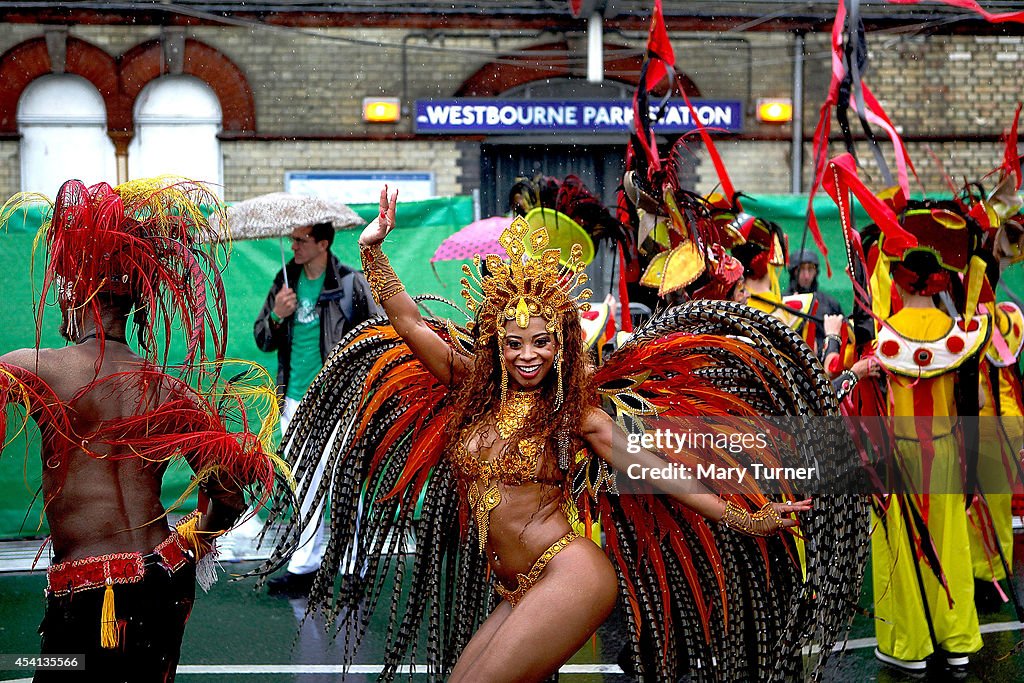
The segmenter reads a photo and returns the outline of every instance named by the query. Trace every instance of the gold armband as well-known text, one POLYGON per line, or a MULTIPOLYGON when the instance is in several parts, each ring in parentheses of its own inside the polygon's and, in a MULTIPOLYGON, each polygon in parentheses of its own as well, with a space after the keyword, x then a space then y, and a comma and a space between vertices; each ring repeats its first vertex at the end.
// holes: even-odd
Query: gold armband
POLYGON ((379 244, 368 246, 360 244, 360 254, 364 273, 369 285, 374 299, 378 305, 383 305, 389 298, 406 290, 390 265, 388 258, 382 251, 379 244))
POLYGON ((731 501, 727 501, 725 511, 720 521, 728 527, 746 535, 763 537, 772 535, 782 528, 782 518, 770 502, 766 504, 752 515, 731 501))

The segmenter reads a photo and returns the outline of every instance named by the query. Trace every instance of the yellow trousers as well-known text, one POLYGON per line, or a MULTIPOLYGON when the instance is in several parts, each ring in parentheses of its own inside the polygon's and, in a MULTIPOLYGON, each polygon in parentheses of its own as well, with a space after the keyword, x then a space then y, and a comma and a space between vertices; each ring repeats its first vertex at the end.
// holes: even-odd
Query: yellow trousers
MULTIPOLYGON (((930 613, 939 646, 948 652, 971 653, 981 650, 982 642, 974 600, 974 588, 967 520, 963 494, 942 493, 928 495, 927 525, 949 586, 952 603, 931 569, 921 559, 919 564, 924 590, 920 589, 902 508, 908 501, 904 495, 892 495, 883 526, 873 515, 872 563, 878 649, 885 654, 904 660, 921 660, 932 654, 934 650, 925 615, 924 603, 930 613)), ((935 451, 929 491, 956 491, 960 479, 957 441, 947 437, 934 440, 935 451)), ((909 442, 901 441, 901 447, 913 470, 913 457, 920 459, 916 444, 907 449, 909 442)), ((911 472, 911 477, 920 482, 919 473, 911 472)))
MULTIPOLYGON (((978 506, 984 504, 979 501, 969 509, 969 536, 974 578, 984 581, 1001 581, 1007 577, 999 552, 984 541, 983 532, 987 523, 986 516, 979 514, 978 506)), ((988 494, 985 498, 995 535, 1008 565, 1012 568, 1013 545, 1012 514, 1011 510, 1012 494, 988 494)))
MULTIPOLYGON (((984 416, 979 420, 981 447, 979 457, 979 485, 985 496, 995 536, 1005 557, 1008 566, 1012 569, 1013 539, 1011 504, 1014 467, 1007 468, 1005 458, 1016 458, 1024 439, 1021 416, 1012 416, 999 418, 984 416)), ((992 530, 986 531, 986 515, 980 514, 976 505, 968 510, 970 540, 974 577, 984 581, 998 581, 1006 578, 1006 573, 998 553, 994 547, 984 539, 985 532, 992 536, 992 530)))

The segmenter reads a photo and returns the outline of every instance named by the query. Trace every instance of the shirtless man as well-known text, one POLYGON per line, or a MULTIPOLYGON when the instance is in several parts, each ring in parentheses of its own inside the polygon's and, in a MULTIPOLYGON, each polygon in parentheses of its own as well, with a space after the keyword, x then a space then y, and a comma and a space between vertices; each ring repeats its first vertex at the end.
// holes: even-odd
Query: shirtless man
MULTIPOLYGON (((130 196, 135 187, 85 186, 69 180, 58 195, 53 226, 43 232, 50 241, 47 281, 53 283, 62 314, 61 335, 73 345, 52 349, 22 349, 0 356, 0 411, 6 403, 23 403, 41 431, 43 506, 51 533, 52 559, 47 575, 46 608, 40 628, 42 655, 79 657, 79 671, 37 671, 35 681, 173 681, 183 634, 194 599, 197 560, 210 549, 210 537, 228 528, 246 506, 241 486, 248 483, 220 467, 215 448, 260 458, 266 456, 247 434, 228 434, 217 409, 181 379, 165 374, 151 343, 153 329, 165 321, 166 308, 149 309, 146 297, 160 297, 166 289, 176 296, 174 312, 187 311, 187 322, 204 321, 195 329, 207 334, 199 296, 180 295, 188 287, 204 287, 181 266, 179 250, 165 248, 172 240, 189 247, 184 229, 173 239, 160 232, 162 226, 136 222, 131 215, 155 216, 153 211, 134 213, 126 200, 121 211, 100 212, 130 196), (198 476, 199 508, 175 528, 170 527, 160 498, 162 479, 171 459, 182 455, 198 476), (95 245, 100 258, 83 256, 76 240, 95 245), (127 345, 129 325, 140 344, 141 357, 127 345), (71 266, 59 262, 60 254, 78 248, 71 266), (114 216, 113 221, 99 225, 97 215, 114 216), (76 213, 66 206, 94 209, 76 213)), ((206 360, 201 350, 184 369, 206 360)), ((159 187, 142 201, 162 200, 159 187)), ((176 221, 187 211, 166 214, 176 221)), ((173 207, 193 208, 178 201, 173 207)))
MULTIPOLYGON (((88 441, 105 423, 138 415, 168 400, 170 387, 161 387, 158 370, 143 371, 147 363, 125 344, 129 298, 98 295, 102 330, 83 320, 74 346, 56 349, 23 349, 0 356, 0 363, 29 371, 45 383, 65 409, 72 435, 84 437, 76 448, 49 418, 50 409, 33 412, 44 438, 42 491, 51 537, 53 555, 48 584, 46 612, 40 629, 43 655, 83 655, 86 669, 81 675, 92 680, 173 681, 185 622, 192 608, 195 589, 195 559, 193 549, 168 525, 160 498, 161 484, 168 462, 129 456, 108 443, 88 441), (101 557, 130 558, 112 570, 114 584, 119 577, 131 582, 116 586, 116 629, 124 635, 114 647, 102 647, 100 622, 106 586, 101 557), (93 582, 100 581, 96 588, 76 584, 93 582)), ((215 532, 227 529, 245 506, 240 488, 220 486, 209 493, 207 508, 199 523, 201 531, 215 532)), ((39 671, 35 680, 66 679, 67 673, 39 671)))

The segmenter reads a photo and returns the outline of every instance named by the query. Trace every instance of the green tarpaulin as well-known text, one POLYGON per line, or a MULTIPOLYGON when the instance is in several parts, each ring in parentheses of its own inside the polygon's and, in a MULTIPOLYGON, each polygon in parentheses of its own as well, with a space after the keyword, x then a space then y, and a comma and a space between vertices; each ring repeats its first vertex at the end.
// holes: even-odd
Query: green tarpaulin
MULTIPOLYGON (((442 240, 473 220, 472 197, 464 196, 400 203, 397 215, 398 228, 389 236, 386 249, 393 265, 410 292, 436 294, 452 300, 461 300, 458 284, 462 262, 438 263, 436 276, 427 263, 442 240), (437 277, 449 284, 446 288, 437 277)), ((252 324, 263 303, 275 274, 281 267, 280 242, 276 239, 233 242, 230 259, 223 275, 230 324, 227 357, 253 360, 264 365, 272 377, 276 374, 276 355, 259 351, 253 341, 252 324)), ((35 345, 34 302, 41 278, 42 255, 37 256, 35 283, 29 280, 34 236, 39 226, 41 211, 35 210, 26 215, 19 211, 13 218, 5 235, 0 227, 0 268, 8 291, 0 299, 0 318, 5 322, 0 333, 0 353, 35 345)), ((32 505, 39 480, 39 456, 34 444, 26 450, 25 439, 20 435, 5 448, 0 460, 0 490, 5 491, 0 506, 0 538, 46 533, 41 526, 41 505, 32 505)), ((338 232, 332 250, 343 262, 359 264, 357 241, 360 229, 338 232)), ((173 503, 192 475, 183 464, 165 477, 164 504, 173 503)), ((61 316, 55 306, 48 306, 42 324, 42 346, 64 346, 57 332, 61 316)), ((367 221, 376 216, 378 208, 376 203, 351 206, 367 221)), ((429 307, 439 315, 460 316, 443 304, 430 302, 429 307)), ((12 438, 21 421, 12 415, 7 438, 12 438)), ((283 243, 290 259, 287 238, 283 243)), ((34 426, 27 433, 36 437, 34 426)))
MULTIPOLYGON (((428 262, 442 240, 473 220, 470 197, 454 197, 399 204, 396 231, 388 238, 387 253, 398 274, 411 293, 433 293, 460 303, 459 283, 462 262, 438 262, 436 277, 428 262)), ((282 265, 278 239, 235 242, 224 276, 230 324, 228 357, 254 360, 264 365, 272 376, 276 373, 276 356, 256 350, 250 328, 269 288, 273 276, 282 265)), ((5 273, 5 296, 0 297, 0 315, 5 324, 0 332, 0 352, 34 346, 36 326, 33 317, 34 292, 29 277, 34 234, 39 224, 39 211, 13 217, 5 235, 0 230, 0 272, 5 273)), ((26 447, 20 436, 6 448, 0 460, 0 488, 5 494, 0 504, 0 537, 40 534, 40 505, 31 506, 39 478, 39 458, 36 450, 26 447)), ((820 276, 822 288, 834 294, 848 311, 852 300, 852 289, 844 271, 845 261, 837 210, 828 198, 820 198, 815 205, 826 240, 834 276, 830 279, 820 276)), ((743 199, 745 210, 779 222, 788 233, 792 251, 801 247, 806 205, 806 197, 787 195, 743 199)), ((344 263, 358 264, 357 230, 338 233, 333 250, 344 263)), ((54 307, 48 307, 42 325, 42 345, 51 346, 63 345, 56 332, 60 316, 54 307)), ((190 476, 184 465, 166 478, 165 503, 172 502, 190 476)), ((462 321, 465 315, 440 304, 428 304, 438 314, 462 321)), ((1021 269, 1005 278, 1013 292, 1024 291, 1021 269)), ((367 221, 376 215, 377 204, 352 206, 367 221)), ((868 219, 862 214, 857 214, 857 225, 865 225, 868 219)), ((9 438, 18 422, 12 419, 9 438)), ((807 247, 814 248, 808 235, 807 247)), ((33 286, 38 288, 38 273, 33 286)))

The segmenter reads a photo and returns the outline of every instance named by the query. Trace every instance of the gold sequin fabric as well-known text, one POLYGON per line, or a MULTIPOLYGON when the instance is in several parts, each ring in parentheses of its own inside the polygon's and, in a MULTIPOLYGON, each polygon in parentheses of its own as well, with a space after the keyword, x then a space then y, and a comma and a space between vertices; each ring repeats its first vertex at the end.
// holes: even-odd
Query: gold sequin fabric
MULTIPOLYGON (((470 453, 466 446, 471 434, 478 430, 474 426, 463 431, 448 456, 457 477, 468 483, 468 496, 477 528, 479 549, 482 553, 488 539, 490 514, 503 501, 497 482, 515 487, 536 480, 536 474, 540 458, 544 451, 544 440, 541 436, 518 440, 515 447, 507 443, 498 455, 490 459, 482 459, 470 453)), ((513 392, 502 405, 495 419, 495 427, 501 439, 507 439, 524 428, 530 417, 538 395, 534 392, 513 392)))
POLYGON ((469 453, 464 442, 461 438, 449 456, 458 478, 468 481, 498 481, 510 485, 520 485, 534 480, 538 462, 543 449, 543 442, 538 438, 519 440, 518 449, 507 447, 492 460, 482 460, 469 453))
MULTIPOLYGON (((534 480, 539 460, 544 449, 544 438, 536 437, 518 440, 518 449, 508 444, 492 459, 482 459, 470 453, 466 445, 469 435, 477 429, 471 428, 463 431, 449 457, 458 477, 467 481, 498 481, 510 485, 521 485, 534 480)), ((512 392, 497 414, 495 423, 500 438, 507 439, 526 425, 536 400, 532 392, 512 392)))

